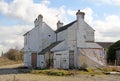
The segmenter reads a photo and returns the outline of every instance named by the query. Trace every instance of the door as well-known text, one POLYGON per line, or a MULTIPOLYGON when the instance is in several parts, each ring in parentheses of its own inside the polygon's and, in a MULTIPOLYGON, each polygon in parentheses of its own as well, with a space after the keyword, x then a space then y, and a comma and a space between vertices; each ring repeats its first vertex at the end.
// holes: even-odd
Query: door
POLYGON ((37 66, 37 53, 32 53, 31 58, 31 62, 32 68, 36 68, 37 66))
POLYGON ((57 68, 61 68, 61 54, 56 54, 54 63, 54 67, 57 68))
POLYGON ((60 64, 61 62, 61 68, 64 69, 68 69, 69 67, 69 62, 67 57, 69 56, 67 54, 63 54, 61 60, 60 64))
POLYGON ((39 58, 40 66, 39 66, 42 70, 45 66, 45 60, 44 55, 39 55, 39 58))
POLYGON ((70 51, 69 52, 69 68, 72 69, 74 68, 74 51, 72 50, 70 51))

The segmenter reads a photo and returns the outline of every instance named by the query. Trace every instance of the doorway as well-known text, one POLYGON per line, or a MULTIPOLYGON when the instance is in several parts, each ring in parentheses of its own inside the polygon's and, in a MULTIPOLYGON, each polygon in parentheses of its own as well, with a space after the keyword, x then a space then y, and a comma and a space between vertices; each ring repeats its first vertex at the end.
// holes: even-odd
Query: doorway
POLYGON ((32 53, 31 58, 31 62, 32 68, 36 68, 37 66, 37 53, 32 53))
POLYGON ((72 69, 74 68, 74 52, 75 51, 71 50, 69 52, 69 68, 72 69))

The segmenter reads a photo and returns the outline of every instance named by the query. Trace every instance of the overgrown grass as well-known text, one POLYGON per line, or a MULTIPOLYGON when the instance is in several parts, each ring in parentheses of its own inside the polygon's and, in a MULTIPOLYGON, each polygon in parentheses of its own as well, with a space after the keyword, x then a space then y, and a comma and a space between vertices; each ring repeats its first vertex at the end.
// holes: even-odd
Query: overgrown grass
POLYGON ((110 71, 120 72, 120 67, 118 66, 107 66, 102 69, 104 72, 112 72, 110 71))
POLYGON ((33 70, 29 73, 35 74, 39 74, 50 75, 62 76, 71 74, 68 72, 70 71, 65 70, 61 70, 53 69, 49 69, 47 70, 33 70))
POLYGON ((41 74, 48 75, 61 76, 67 76, 81 74, 85 74, 96 75, 100 75, 104 74, 102 70, 101 72, 99 69, 99 71, 95 69, 89 69, 91 68, 87 69, 87 71, 79 70, 60 70, 54 69, 40 70, 33 70, 29 73, 36 74, 41 74))
POLYGON ((95 68, 86 68, 86 71, 79 70, 79 72, 78 70, 79 74, 83 74, 94 75, 103 75, 104 74, 102 70, 95 68))

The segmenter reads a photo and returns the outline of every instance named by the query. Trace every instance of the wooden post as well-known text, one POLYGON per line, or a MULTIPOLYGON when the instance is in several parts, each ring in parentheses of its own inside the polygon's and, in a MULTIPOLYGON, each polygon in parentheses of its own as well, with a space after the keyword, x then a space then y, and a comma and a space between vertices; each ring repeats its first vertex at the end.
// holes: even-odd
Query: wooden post
POLYGON ((15 74, 13 77, 13 81, 15 81, 15 74))
POLYGON ((115 67, 117 64, 117 62, 115 58, 115 67))

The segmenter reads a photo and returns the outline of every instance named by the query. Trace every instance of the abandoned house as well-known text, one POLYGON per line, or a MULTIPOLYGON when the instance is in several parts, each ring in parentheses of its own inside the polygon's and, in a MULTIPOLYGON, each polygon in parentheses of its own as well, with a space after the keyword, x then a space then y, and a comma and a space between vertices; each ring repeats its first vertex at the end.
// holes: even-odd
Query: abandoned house
POLYGON ((55 31, 43 21, 43 16, 41 15, 39 15, 37 19, 34 21, 35 27, 31 30, 24 34, 24 65, 25 67, 29 67, 36 68, 36 67, 41 69, 46 68, 55 68, 68 69, 72 68, 91 67, 98 67, 105 66, 106 64, 106 54, 103 47, 102 47, 98 44, 94 42, 94 32, 95 30, 87 24, 84 20, 85 13, 78 10, 78 12, 76 14, 76 20, 66 25, 63 25, 63 23, 59 21, 58 20, 57 26, 57 30, 55 31))

